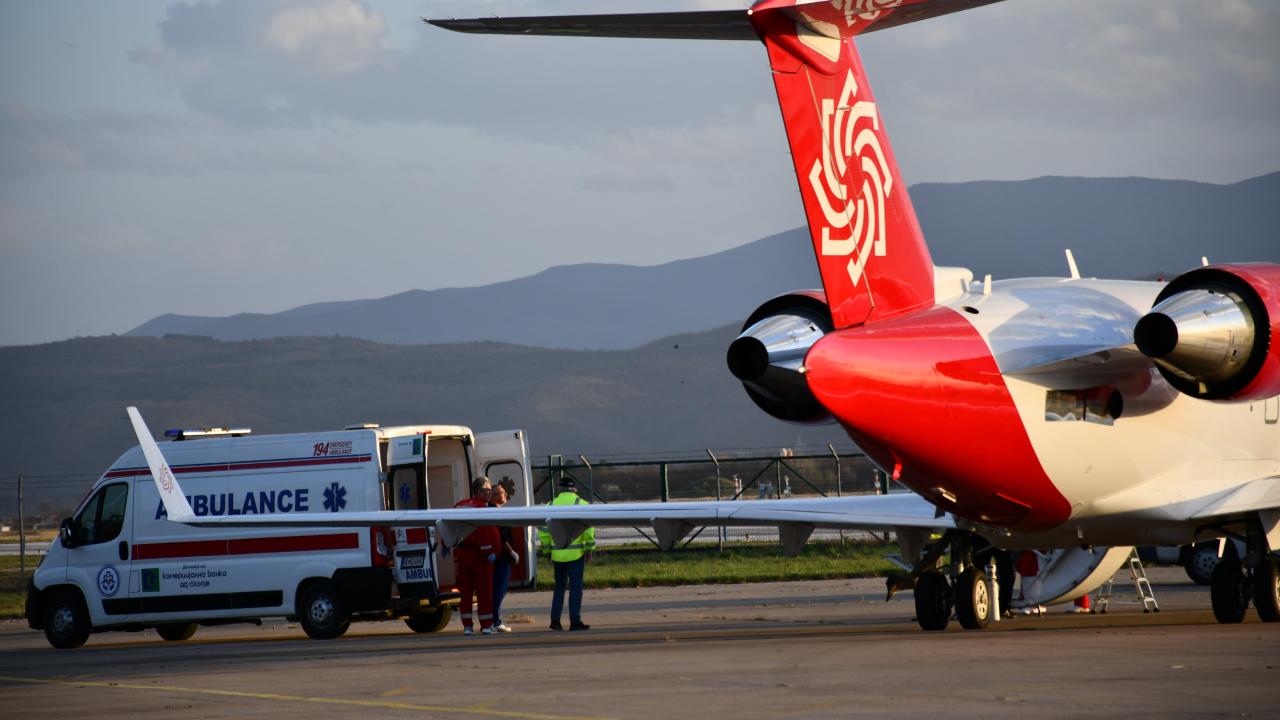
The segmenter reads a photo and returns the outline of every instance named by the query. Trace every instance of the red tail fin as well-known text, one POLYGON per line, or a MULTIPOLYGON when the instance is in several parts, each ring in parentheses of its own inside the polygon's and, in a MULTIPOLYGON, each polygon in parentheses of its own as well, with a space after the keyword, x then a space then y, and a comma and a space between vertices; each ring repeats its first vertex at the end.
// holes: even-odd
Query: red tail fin
POLYGON ((904 9, 894 0, 850 0, 824 1, 766 0, 752 7, 751 22, 766 44, 821 276, 837 329, 933 305, 934 298, 933 264, 873 97, 853 37, 904 9))

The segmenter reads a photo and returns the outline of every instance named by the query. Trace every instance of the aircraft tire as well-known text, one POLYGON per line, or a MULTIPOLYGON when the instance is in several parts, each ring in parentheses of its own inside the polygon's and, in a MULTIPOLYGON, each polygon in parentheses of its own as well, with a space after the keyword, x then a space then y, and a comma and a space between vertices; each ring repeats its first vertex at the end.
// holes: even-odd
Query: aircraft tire
POLYGON ((946 629, 951 615, 951 588, 945 576, 939 571, 932 571, 922 574, 918 579, 914 590, 917 621, 922 629, 928 631, 941 631, 946 629))
POLYGON ((1280 622, 1280 560, 1272 556, 1268 556, 1260 566, 1255 570, 1253 578, 1253 598, 1255 607, 1261 620, 1268 623, 1280 622))
POLYGON ((989 560, 994 557, 996 568, 996 577, 999 590, 999 608, 1001 613, 1006 613, 1010 611, 1013 595, 1013 587, 1016 581, 1016 577, 1011 554, 1007 551, 993 547, 974 554, 975 564, 982 568, 986 568, 989 560))
POLYGON ((1224 557, 1214 569, 1211 585, 1211 596, 1213 613, 1218 622, 1224 624, 1242 623, 1248 607, 1250 593, 1248 580, 1243 571, 1243 566, 1237 559, 1224 557))
POLYGON ((962 572, 956 586, 956 615, 962 627, 972 630, 985 628, 990 622, 993 608, 988 580, 985 572, 978 567, 970 566, 962 572))
POLYGON ((191 623, 168 623, 159 625, 155 628, 160 637, 166 641, 175 642, 184 641, 190 639, 195 633, 197 629, 197 624, 193 622, 191 623))
POLYGON ((432 633, 440 631, 447 627, 452 617, 452 609, 448 606, 442 606, 425 612, 417 613, 405 618, 406 625, 416 633, 432 633))
POLYGON ((350 624, 350 616, 346 611, 336 587, 333 583, 327 580, 320 580, 305 586, 298 603, 298 616, 305 633, 313 639, 331 639, 339 637, 346 632, 350 624))

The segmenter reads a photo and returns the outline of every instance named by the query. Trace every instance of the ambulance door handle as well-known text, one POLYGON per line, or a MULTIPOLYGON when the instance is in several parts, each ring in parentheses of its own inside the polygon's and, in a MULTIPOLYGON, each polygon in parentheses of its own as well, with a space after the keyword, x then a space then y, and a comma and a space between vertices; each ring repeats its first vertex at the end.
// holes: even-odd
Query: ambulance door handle
POLYGON ((118 553, 120 561, 127 561, 129 557, 129 549, 127 541, 121 541, 118 546, 118 553))

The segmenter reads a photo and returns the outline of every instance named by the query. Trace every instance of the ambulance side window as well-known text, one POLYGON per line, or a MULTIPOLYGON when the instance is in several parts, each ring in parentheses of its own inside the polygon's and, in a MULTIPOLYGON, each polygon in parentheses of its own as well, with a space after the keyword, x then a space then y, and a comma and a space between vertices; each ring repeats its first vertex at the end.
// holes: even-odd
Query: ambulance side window
POLYGON ((78 544, 83 545, 97 544, 114 540, 123 529, 127 504, 128 486, 124 482, 103 487, 84 507, 75 520, 78 544))

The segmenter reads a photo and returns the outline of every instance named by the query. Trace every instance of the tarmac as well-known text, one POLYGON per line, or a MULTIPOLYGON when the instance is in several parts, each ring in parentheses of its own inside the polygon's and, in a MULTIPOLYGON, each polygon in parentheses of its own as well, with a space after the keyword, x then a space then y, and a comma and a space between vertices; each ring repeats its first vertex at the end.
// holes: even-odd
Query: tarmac
POLYGON ((1042 616, 1017 616, 983 630, 925 633, 916 627, 910 591, 884 602, 883 581, 876 579, 587 591, 584 613, 589 632, 554 632, 547 629, 548 592, 516 593, 508 598, 506 615, 520 620, 509 635, 463 637, 456 619, 443 633, 415 636, 401 622, 357 623, 338 641, 313 641, 287 622, 202 628, 189 642, 165 643, 153 632, 96 634, 81 650, 56 651, 22 621, 0 623, 0 706, 7 716, 126 718, 145 711, 159 717, 208 718, 255 716, 290 718, 654 718, 994 717, 1239 718, 1280 718, 1280 624, 1262 624, 1252 612, 1243 625, 1219 626, 1211 616, 1207 589, 1191 583, 1178 567, 1148 570, 1162 611, 1144 614, 1133 590, 1120 576, 1107 614, 1068 615, 1061 606, 1042 616))

